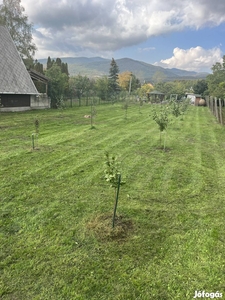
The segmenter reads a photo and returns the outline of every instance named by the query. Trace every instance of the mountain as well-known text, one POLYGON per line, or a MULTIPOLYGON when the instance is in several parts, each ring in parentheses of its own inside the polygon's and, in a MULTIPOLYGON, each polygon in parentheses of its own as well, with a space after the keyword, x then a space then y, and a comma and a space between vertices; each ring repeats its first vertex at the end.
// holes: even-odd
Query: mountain
POLYGON ((168 69, 170 70, 177 75, 183 77, 188 76, 192 76, 196 78, 196 77, 199 78, 204 78, 208 75, 210 74, 206 72, 199 72, 189 71, 173 68, 172 69, 168 69))
MULTIPOLYGON (((187 71, 179 69, 174 68, 172 69, 164 68, 150 64, 140 61, 127 58, 123 58, 121 59, 117 59, 116 62, 118 66, 121 73, 126 71, 130 71, 139 79, 143 82, 143 81, 150 82, 157 80, 164 81, 169 81, 176 80, 205 78, 209 73, 199 73, 192 71, 187 71)), ((106 59, 99 57, 93 57, 89 58, 85 57, 65 57, 61 58, 62 62, 67 63, 70 76, 74 76, 79 74, 93 78, 94 77, 99 77, 104 75, 108 75, 111 61, 111 59, 106 59)), ((46 66, 47 60, 48 59, 39 59, 38 61, 46 66)))

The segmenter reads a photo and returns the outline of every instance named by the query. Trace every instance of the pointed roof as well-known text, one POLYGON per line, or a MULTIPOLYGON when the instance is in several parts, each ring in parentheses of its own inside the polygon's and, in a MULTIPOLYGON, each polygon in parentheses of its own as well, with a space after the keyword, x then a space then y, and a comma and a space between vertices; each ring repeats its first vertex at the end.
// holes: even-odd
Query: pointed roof
POLYGON ((20 56, 19 52, 18 52, 14 43, 6 27, 0 25, 0 85, 0 94, 39 94, 20 56))

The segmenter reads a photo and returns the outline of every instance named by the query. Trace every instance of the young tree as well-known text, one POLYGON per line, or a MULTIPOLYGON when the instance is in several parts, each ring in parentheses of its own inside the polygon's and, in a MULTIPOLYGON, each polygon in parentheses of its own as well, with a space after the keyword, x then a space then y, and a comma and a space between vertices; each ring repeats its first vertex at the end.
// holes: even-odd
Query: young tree
POLYGON ((92 87, 92 83, 88 77, 86 76, 76 75, 78 76, 74 76, 70 77, 69 82, 69 88, 73 97, 73 95, 79 98, 79 105, 81 105, 81 97, 86 96, 86 99, 90 94, 90 92, 92 87))
MULTIPOLYGON (((160 106, 159 110, 154 109, 153 112, 153 120, 157 123, 160 133, 160 146, 161 144, 161 136, 162 132, 166 131, 166 130, 168 126, 169 121, 168 116, 168 107, 164 105, 160 105, 160 106)), ((164 138, 164 152, 165 150, 165 136, 164 138)))
POLYGON ((28 17, 24 13, 25 9, 21 5, 21 0, 3 0, 3 2, 0 6, 0 24, 5 25, 8 29, 13 40, 20 54, 23 59, 32 59, 37 49, 35 45, 32 40, 33 40, 32 35, 32 24, 28 24, 28 17))
POLYGON ((118 81, 119 68, 116 63, 116 62, 113 57, 110 66, 108 81, 108 87, 110 96, 114 96, 115 95, 120 91, 120 87, 118 81))
POLYGON ((170 106, 172 115, 176 117, 176 118, 180 116, 182 113, 180 102, 175 99, 171 98, 170 101, 170 106))
POLYGON ((50 80, 49 88, 48 90, 48 94, 51 98, 51 104, 53 108, 57 108, 58 101, 62 99, 65 95, 67 90, 68 90, 68 77, 66 74, 62 73, 60 67, 54 63, 52 67, 46 71, 46 75, 50 80))
POLYGON ((105 100, 107 99, 108 91, 108 80, 107 76, 102 76, 104 77, 101 77, 97 79, 96 78, 95 84, 95 88, 96 94, 101 100, 105 100))
POLYGON ((111 158, 108 152, 105 153, 106 159, 105 163, 106 167, 104 171, 105 175, 105 179, 108 183, 109 181, 110 186, 114 188, 115 196, 115 201, 113 217, 112 223, 112 227, 114 228, 117 208, 118 203, 120 186, 126 183, 121 180, 121 176, 120 165, 115 155, 113 155, 111 158))

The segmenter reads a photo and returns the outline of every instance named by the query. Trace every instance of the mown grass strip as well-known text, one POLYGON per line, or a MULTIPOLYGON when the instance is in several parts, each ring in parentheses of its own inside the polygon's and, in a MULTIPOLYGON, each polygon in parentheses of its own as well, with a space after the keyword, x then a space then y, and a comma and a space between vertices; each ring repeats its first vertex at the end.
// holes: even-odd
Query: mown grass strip
POLYGON ((224 128, 217 124, 207 108, 191 106, 183 121, 176 120, 168 126, 166 151, 159 150, 159 132, 151 117, 151 105, 144 105, 140 115, 138 105, 129 107, 126 121, 121 105, 98 106, 95 122, 96 129, 91 130, 89 121, 82 117, 89 112, 87 107, 68 109, 60 112, 52 110, 0 115, 0 162, 1 166, 0 177, 0 267, 1 271, 0 294, 2 299, 178 299, 193 298, 195 290, 205 290, 211 292, 225 292, 223 279, 224 271, 224 201, 225 155, 224 128), (105 150, 117 155, 122 163, 122 172, 127 184, 121 187, 118 214, 132 222, 132 228, 125 240, 101 239, 88 224, 94 224, 96 217, 113 213, 114 197, 111 190, 104 181, 103 175, 105 150), (39 149, 32 150, 30 136, 33 131, 35 118, 40 119, 39 149))

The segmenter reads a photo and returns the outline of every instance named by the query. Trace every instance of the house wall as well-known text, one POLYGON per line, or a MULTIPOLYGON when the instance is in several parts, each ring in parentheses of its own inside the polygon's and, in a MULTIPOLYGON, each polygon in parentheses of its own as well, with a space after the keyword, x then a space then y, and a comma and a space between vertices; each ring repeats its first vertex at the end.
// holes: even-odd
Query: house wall
POLYGON ((29 107, 24 107, 20 106, 22 107, 10 107, 0 108, 0 112, 15 112, 26 111, 32 109, 29 107))
POLYGON ((191 102, 191 104, 195 104, 195 100, 196 98, 194 94, 187 94, 187 98, 189 98, 191 102))
POLYGON ((1 107, 5 108, 18 107, 30 107, 30 95, 16 94, 1 94, 1 107))
POLYGON ((29 110, 34 109, 45 109, 50 108, 51 103, 50 99, 46 94, 34 95, 25 95, 5 94, 0 95, 0 111, 3 112, 16 112, 29 110))
POLYGON ((31 98, 31 103, 30 105, 31 109, 45 109, 50 108, 51 104, 51 101, 49 97, 45 94, 41 94, 37 95, 32 95, 31 98))

